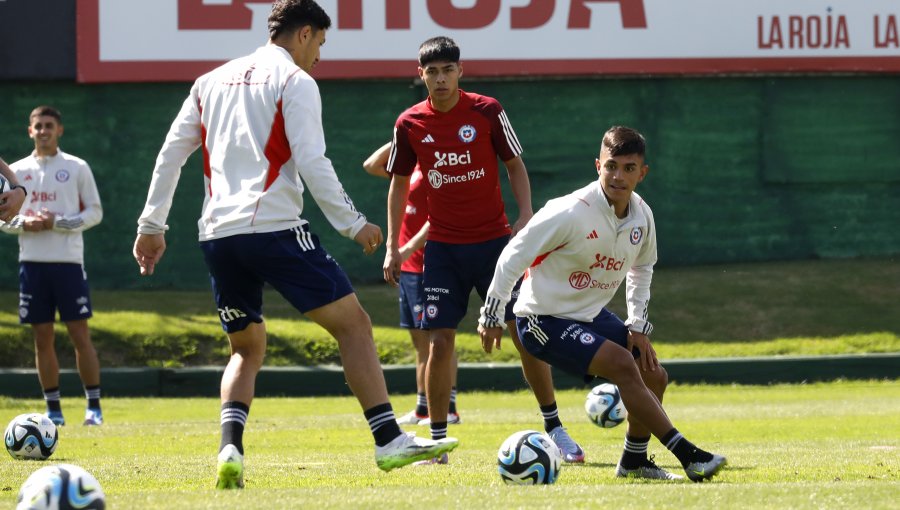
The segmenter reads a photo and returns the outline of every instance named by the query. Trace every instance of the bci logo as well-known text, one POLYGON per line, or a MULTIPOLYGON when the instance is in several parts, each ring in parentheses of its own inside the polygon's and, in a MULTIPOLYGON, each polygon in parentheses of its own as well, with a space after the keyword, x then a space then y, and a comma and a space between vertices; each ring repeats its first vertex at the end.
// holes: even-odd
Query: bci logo
POLYGON ((436 152, 434 153, 436 160, 433 168, 438 168, 444 166, 451 166, 471 164, 471 156, 468 150, 465 154, 447 153, 436 152))

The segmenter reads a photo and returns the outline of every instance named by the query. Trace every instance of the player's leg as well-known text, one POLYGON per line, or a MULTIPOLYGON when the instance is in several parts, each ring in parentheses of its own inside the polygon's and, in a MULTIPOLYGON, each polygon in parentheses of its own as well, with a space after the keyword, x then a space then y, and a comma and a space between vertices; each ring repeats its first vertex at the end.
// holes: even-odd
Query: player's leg
POLYGON ((399 305, 400 327, 408 330, 415 353, 415 371, 417 400, 415 409, 396 419, 400 425, 415 425, 428 418, 427 401, 424 378, 430 345, 427 331, 421 329, 423 309, 422 273, 402 272, 399 284, 399 305))
MULTIPOLYGON (((653 456, 648 456, 648 449, 651 436, 650 430, 639 421, 636 417, 629 414, 627 420, 626 435, 622 457, 617 465, 616 474, 620 477, 631 477, 670 480, 680 479, 683 477, 668 472, 655 464, 653 456)), ((639 368, 639 372, 645 384, 661 405, 663 397, 668 381, 668 375, 664 367, 660 366, 656 370, 646 371, 639 368)))
POLYGON ((534 357, 523 347, 516 328, 515 320, 507 322, 508 330, 514 345, 519 353, 524 377, 529 385, 539 405, 544 421, 544 428, 563 453, 564 461, 570 463, 583 463, 585 456, 583 448, 568 434, 559 417, 558 407, 556 402, 551 369, 550 365, 534 357))
POLYGON ((92 308, 86 272, 81 264, 55 264, 51 266, 55 275, 53 283, 60 320, 64 322, 75 351, 77 368, 85 391, 86 407, 84 425, 99 425, 103 423, 103 417, 100 405, 100 366, 96 350, 92 343, 88 322, 92 315, 92 308))
POLYGON ((296 308, 328 331, 338 342, 345 377, 351 390, 359 401, 374 438, 376 447, 376 461, 380 469, 389 470, 420 460, 437 457, 455 448, 459 442, 451 437, 439 442, 417 438, 401 432, 388 397, 384 376, 378 358, 369 317, 360 304, 346 275, 334 259, 319 245, 318 238, 304 227, 276 233, 255 235, 253 251, 260 252, 259 258, 264 258, 269 262, 262 267, 256 265, 258 273, 277 290, 296 308))
POLYGON ((451 387, 448 411, 448 424, 461 424, 461 419, 457 407, 457 395, 458 373, 458 354, 455 348, 452 354, 451 369, 451 387))
POLYGON ((59 385, 59 366, 54 344, 55 338, 54 323, 56 312, 55 302, 52 298, 52 275, 48 275, 48 263, 21 262, 19 269, 20 284, 19 305, 19 323, 31 325, 35 347, 35 364, 47 408, 47 416, 57 425, 64 425, 65 421, 61 409, 59 385))

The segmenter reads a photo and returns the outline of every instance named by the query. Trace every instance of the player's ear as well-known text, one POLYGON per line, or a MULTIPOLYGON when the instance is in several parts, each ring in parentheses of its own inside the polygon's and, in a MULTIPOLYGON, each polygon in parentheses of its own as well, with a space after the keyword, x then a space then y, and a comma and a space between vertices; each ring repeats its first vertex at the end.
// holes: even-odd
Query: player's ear
POLYGON ((640 176, 637 182, 641 182, 646 176, 649 171, 649 165, 645 164, 641 167, 640 176))
POLYGON ((595 158, 595 165, 598 175, 601 173, 601 163, 599 158, 595 158))
POLYGON ((461 78, 463 75, 463 67, 461 63, 458 63, 458 76, 461 78))
POLYGON ((61 137, 63 135, 64 131, 64 126, 61 124, 59 124, 58 134, 57 137, 61 137))

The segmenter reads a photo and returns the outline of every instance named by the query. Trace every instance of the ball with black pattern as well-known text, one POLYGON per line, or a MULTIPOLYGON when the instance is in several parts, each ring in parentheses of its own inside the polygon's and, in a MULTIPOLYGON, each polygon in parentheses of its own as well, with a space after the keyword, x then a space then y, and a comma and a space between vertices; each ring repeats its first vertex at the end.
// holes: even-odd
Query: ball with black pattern
POLYGON ((4 437, 6 449, 13 458, 22 459, 44 460, 50 457, 56 449, 58 442, 58 429, 47 416, 37 413, 29 413, 16 416, 9 424, 5 430, 4 437))
POLYGON ((558 479, 562 463, 562 455, 557 445, 545 434, 532 430, 526 430, 515 433, 505 440, 498 452, 498 472, 506 484, 522 485, 553 484, 558 479))
POLYGON ((592 422, 600 427, 607 428, 615 427, 625 421, 627 416, 627 412, 623 402, 618 388, 615 384, 609 383, 604 383, 594 387, 587 395, 585 403, 585 409, 588 417, 592 422))
POLYGON ((81 467, 70 464, 60 464, 42 468, 32 473, 22 486, 18 494, 16 510, 105 510, 105 495, 99 483, 95 477, 81 467))

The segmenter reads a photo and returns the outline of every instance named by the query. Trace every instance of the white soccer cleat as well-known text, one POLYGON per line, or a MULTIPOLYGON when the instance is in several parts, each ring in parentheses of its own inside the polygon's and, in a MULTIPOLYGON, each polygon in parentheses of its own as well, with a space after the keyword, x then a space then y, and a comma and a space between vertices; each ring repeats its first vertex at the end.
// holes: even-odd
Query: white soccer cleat
POLYGON ((396 422, 400 425, 418 425, 423 420, 427 419, 428 415, 424 416, 417 415, 415 411, 410 411, 410 412, 397 419, 396 422))
POLYGON ((654 461, 654 456, 650 456, 638 467, 634 469, 626 469, 621 466, 621 460, 616 469, 616 476, 624 478, 636 478, 660 480, 682 480, 684 477, 670 473, 656 465, 654 461))
POLYGON ((233 444, 227 444, 218 455, 218 463, 216 489, 241 489, 244 487, 243 478, 243 456, 233 444))
POLYGON ((445 438, 437 440, 432 440, 416 437, 415 433, 403 433, 386 445, 375 447, 375 455, 377 466, 384 471, 389 471, 393 469, 402 467, 415 462, 439 457, 455 449, 459 444, 456 438, 445 438))
POLYGON ((727 463, 727 459, 723 456, 715 454, 711 454, 713 458, 704 462, 690 462, 684 468, 689 479, 695 482, 701 482, 710 479, 718 473, 727 463))
MULTIPOLYGON (((461 416, 457 413, 448 413, 447 418, 447 425, 456 425, 461 424, 461 416)), ((418 425, 425 426, 429 426, 431 423, 430 417, 426 417, 417 423, 418 425)))
POLYGON ((583 463, 585 456, 584 450, 576 443, 562 426, 558 426, 549 432, 550 437, 559 448, 563 455, 563 460, 568 463, 583 463))
POLYGON ((85 417, 83 425, 88 426, 98 426, 103 424, 103 418, 102 413, 100 409, 94 409, 88 408, 85 413, 85 417))

